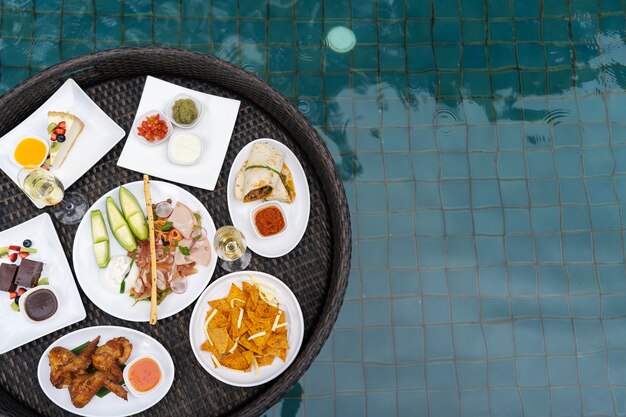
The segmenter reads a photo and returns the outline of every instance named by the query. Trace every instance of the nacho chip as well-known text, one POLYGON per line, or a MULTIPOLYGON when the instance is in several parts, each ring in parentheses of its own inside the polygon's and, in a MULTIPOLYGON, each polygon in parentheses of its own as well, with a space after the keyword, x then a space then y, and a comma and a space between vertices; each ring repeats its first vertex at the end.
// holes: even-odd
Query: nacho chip
POLYGON ((254 353, 250 351, 243 351, 242 354, 246 360, 249 366, 252 366, 254 362, 254 353))
POLYGON ((208 328, 217 328, 226 327, 228 323, 228 321, 227 317, 218 310, 211 320, 208 324, 208 328))
POLYGON ((245 334, 239 338, 239 345, 242 346, 248 350, 258 354, 263 354, 263 349, 260 348, 255 344, 247 339, 250 335, 247 333, 245 334))
POLYGON ((275 356, 278 356, 284 363, 286 360, 286 349, 282 349, 276 348, 268 347, 264 349, 264 353, 267 355, 267 354, 275 356))
POLYGON ((236 350, 235 352, 224 357, 220 362, 225 366, 237 370, 246 371, 250 369, 250 366, 245 358, 242 353, 236 350))
POLYGON ((268 366, 272 364, 274 360, 275 356, 271 355, 264 355, 256 358, 257 362, 257 363, 260 367, 264 366, 268 366))
POLYGON ((260 301, 255 312, 256 315, 261 318, 274 318, 278 313, 279 309, 270 305, 263 301, 260 301))
POLYGON ((231 308, 230 307, 229 302, 230 301, 225 298, 221 298, 223 299, 212 300, 207 303, 213 308, 217 309, 222 312, 228 314, 231 308))
POLYGON ((268 340, 267 341, 267 345, 268 347, 284 349, 288 349, 289 345, 288 344, 287 336, 286 334, 282 334, 272 333, 268 340))
POLYGON ((247 294, 241 290, 238 286, 233 283, 230 288, 229 293, 227 297, 227 301, 228 301, 230 307, 231 300, 236 299, 244 300, 244 302, 246 302, 248 298, 248 294, 247 294))
POLYGON ((230 337, 229 337, 225 327, 218 328, 211 328, 207 331, 209 335, 211 340, 220 354, 224 354, 228 348, 229 344, 230 337))

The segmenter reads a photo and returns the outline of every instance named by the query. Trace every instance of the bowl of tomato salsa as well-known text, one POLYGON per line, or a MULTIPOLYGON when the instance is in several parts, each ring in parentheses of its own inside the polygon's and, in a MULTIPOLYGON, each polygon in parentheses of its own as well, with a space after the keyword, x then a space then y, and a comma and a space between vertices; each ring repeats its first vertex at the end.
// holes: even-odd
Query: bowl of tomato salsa
POLYGON ((144 114, 142 117, 138 118, 133 128, 133 130, 138 137, 145 143, 151 145, 155 145, 163 142, 168 139, 172 132, 172 125, 166 115, 157 110, 153 110, 144 114))
POLYGON ((287 228, 287 218, 282 203, 271 201, 260 205, 251 211, 251 221, 256 234, 261 238, 268 238, 277 236, 285 232, 287 228))
POLYGON ((143 355, 134 360, 124 368, 123 374, 123 378, 127 388, 134 396, 139 397, 147 395, 158 388, 161 384, 163 380, 163 371, 161 366, 155 358, 149 355, 143 355))

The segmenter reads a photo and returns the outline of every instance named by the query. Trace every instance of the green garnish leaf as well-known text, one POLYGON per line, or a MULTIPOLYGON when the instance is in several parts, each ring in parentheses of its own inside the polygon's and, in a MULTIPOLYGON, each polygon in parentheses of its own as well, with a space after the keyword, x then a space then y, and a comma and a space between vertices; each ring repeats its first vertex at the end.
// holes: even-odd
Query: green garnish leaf
POLYGON ((267 169, 274 172, 280 176, 281 176, 281 173, 278 171, 268 166, 258 165, 249 165, 251 166, 247 166, 245 170, 254 169, 254 168, 267 169))
POLYGON ((43 277, 45 278, 42 278, 38 281, 37 286, 46 285, 48 285, 49 281, 48 277, 43 277))
POLYGON ((173 226, 173 222, 169 221, 167 221, 161 226, 160 231, 166 232, 167 231, 171 230, 173 226))
POLYGON ((199 222, 201 222, 201 214, 199 212, 195 212, 193 213, 195 217, 198 221, 199 222))
POLYGON ((179 249, 182 254, 186 256, 190 254, 190 251, 188 247, 182 246, 178 246, 179 249))
POLYGON ((135 259, 136 255, 136 251, 133 255, 133 259, 132 257, 131 262, 129 265, 129 268, 127 272, 125 274, 120 285, 120 294, 123 294, 125 291, 125 281, 127 277, 132 269, 135 259))
POLYGON ((89 345, 90 341, 88 341, 79 346, 74 348, 75 349, 71 349, 71 352, 75 354, 76 355, 78 355, 89 345))
POLYGON ((14 311, 18 312, 20 311, 19 306, 19 305, 12 300, 11 301, 11 307, 14 311))

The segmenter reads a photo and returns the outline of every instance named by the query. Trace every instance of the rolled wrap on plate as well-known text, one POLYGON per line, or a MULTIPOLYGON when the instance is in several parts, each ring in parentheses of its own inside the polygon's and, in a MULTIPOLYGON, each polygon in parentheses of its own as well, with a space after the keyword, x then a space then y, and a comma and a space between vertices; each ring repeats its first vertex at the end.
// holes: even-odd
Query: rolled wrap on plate
POLYGON ((244 202, 256 201, 265 198, 271 194, 280 180, 278 173, 282 170, 284 155, 279 151, 266 142, 258 142, 253 145, 248 159, 237 174, 235 185, 235 197, 244 202))
POLYGON ((265 198, 268 201, 277 201, 290 204, 294 202, 296 195, 295 187, 292 174, 289 168, 284 162, 281 170, 280 181, 277 181, 276 185, 273 191, 270 195, 265 198))

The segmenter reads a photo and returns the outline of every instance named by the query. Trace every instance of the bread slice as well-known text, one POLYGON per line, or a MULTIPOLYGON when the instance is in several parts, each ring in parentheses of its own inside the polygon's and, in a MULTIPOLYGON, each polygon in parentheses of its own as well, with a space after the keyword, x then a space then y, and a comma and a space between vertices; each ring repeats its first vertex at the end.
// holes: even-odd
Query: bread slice
POLYGON ((65 136, 66 138, 64 142, 57 142, 52 146, 50 154, 50 167, 59 168, 63 163, 76 140, 84 128, 84 123, 77 117, 69 113, 50 111, 48 114, 49 123, 54 123, 58 125, 61 121, 66 121, 66 131, 65 136))

